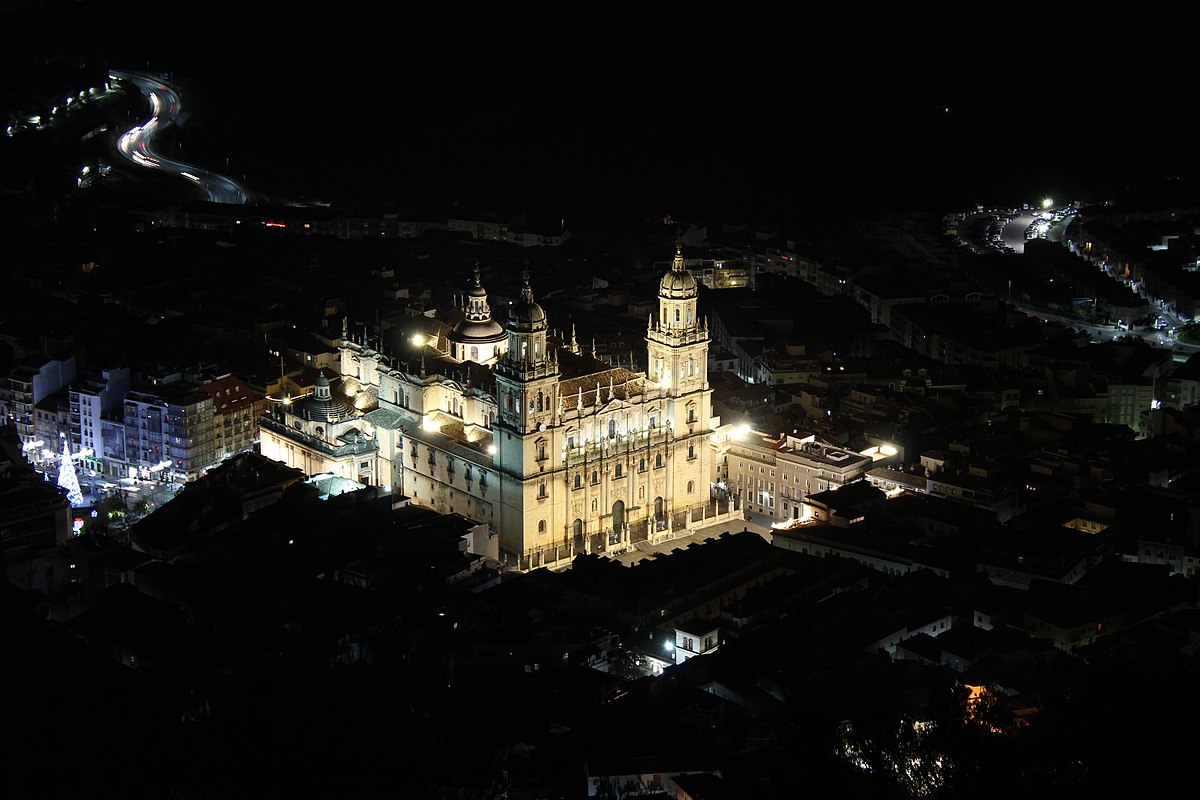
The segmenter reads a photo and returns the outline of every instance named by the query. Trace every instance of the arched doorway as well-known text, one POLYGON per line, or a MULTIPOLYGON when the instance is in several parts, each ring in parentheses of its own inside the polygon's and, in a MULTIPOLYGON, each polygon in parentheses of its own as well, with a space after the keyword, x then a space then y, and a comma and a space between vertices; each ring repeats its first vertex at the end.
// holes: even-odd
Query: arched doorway
POLYGON ((576 518, 573 523, 572 526, 573 552, 577 553, 585 551, 584 534, 584 524, 582 519, 576 518))
POLYGON ((613 531, 619 533, 623 528, 625 520, 625 504, 623 500, 617 500, 612 507, 612 511, 613 531))
POLYGON ((664 499, 659 495, 654 501, 654 526, 656 531, 664 530, 666 526, 666 519, 664 499))

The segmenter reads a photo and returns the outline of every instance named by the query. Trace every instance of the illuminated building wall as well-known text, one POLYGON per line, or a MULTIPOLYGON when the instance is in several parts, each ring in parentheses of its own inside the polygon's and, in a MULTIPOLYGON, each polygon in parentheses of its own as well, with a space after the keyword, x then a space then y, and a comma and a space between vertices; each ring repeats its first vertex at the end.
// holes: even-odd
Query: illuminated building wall
POLYGON ((194 480, 216 461, 214 448, 212 398, 205 394, 191 389, 175 390, 157 386, 154 392, 132 391, 126 394, 124 401, 126 463, 139 477, 163 480, 171 479, 185 481, 194 480))
POLYGON ((805 518, 804 499, 810 494, 837 488, 861 478, 873 463, 872 458, 839 448, 822 446, 810 437, 804 440, 789 436, 779 441, 751 433, 732 444, 727 457, 728 483, 732 491, 742 496, 746 510, 778 520, 801 520, 805 518))
POLYGON ((709 511, 715 480, 715 454, 709 437, 714 425, 707 374, 708 329, 696 311, 697 285, 678 256, 664 279, 647 330, 647 373, 616 367, 581 352, 577 342, 555 340, 528 283, 509 312, 501 358, 491 367, 453 357, 472 342, 448 334, 422 335, 419 344, 407 343, 403 359, 391 356, 383 345, 364 336, 345 336, 342 346, 342 375, 376 387, 379 407, 363 417, 378 439, 379 471, 396 490, 440 511, 459 513, 496 527, 503 552, 523 566, 537 566, 582 551, 625 549, 634 541, 664 534, 709 511))

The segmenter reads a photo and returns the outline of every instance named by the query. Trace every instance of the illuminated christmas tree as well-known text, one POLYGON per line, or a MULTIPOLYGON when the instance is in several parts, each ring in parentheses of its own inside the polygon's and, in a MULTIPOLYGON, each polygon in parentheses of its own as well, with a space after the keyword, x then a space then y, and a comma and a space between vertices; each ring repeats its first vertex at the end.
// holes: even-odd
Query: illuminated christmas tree
POLYGON ((76 473, 69 450, 69 445, 64 441, 64 448, 59 471, 57 485, 61 488, 66 489, 69 502, 73 507, 82 505, 83 498, 76 473))

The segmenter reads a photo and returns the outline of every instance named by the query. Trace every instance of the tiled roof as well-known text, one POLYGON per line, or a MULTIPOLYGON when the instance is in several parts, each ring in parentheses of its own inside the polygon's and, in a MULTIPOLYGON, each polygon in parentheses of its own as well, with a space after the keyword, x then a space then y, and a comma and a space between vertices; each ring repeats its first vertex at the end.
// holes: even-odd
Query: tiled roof
POLYGON ((624 368, 617 367, 592 374, 560 381, 559 386, 559 395, 565 405, 571 404, 573 398, 581 398, 584 406, 602 404, 609 400, 609 389, 611 384, 613 398, 625 400, 644 393, 645 378, 643 374, 632 372, 624 368), (597 397, 597 386, 599 386, 599 401, 597 397))
POLYGON ((376 408, 376 409, 364 415, 364 419, 377 428, 381 429, 390 430, 403 429, 407 423, 406 417, 398 412, 384 408, 376 408))

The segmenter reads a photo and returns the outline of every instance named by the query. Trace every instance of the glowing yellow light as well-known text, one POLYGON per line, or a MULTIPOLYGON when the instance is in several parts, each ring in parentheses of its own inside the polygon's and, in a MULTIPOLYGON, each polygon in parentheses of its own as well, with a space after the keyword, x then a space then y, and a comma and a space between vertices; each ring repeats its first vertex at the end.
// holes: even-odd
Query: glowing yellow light
POLYGON ((497 449, 495 445, 488 445, 487 450, 489 455, 495 455, 497 449))
POLYGON ((738 439, 744 438, 750 432, 750 426, 747 424, 742 424, 734 427, 730 434, 731 438, 738 439))
POLYGON ((441 427, 441 423, 431 416, 425 416, 422 420, 421 425, 422 429, 428 431, 439 431, 441 427))
POLYGON ((1049 209, 1055 204, 1051 198, 1046 198, 1042 201, 1042 205, 1044 209, 1049 209))
POLYGON ((425 342, 425 338, 422 334, 418 334, 411 337, 411 341, 414 346, 421 347, 425 342))
POLYGON ((896 447, 890 444, 885 444, 880 446, 880 452, 887 456, 891 456, 896 455, 898 451, 896 447))

